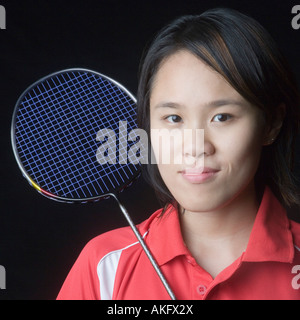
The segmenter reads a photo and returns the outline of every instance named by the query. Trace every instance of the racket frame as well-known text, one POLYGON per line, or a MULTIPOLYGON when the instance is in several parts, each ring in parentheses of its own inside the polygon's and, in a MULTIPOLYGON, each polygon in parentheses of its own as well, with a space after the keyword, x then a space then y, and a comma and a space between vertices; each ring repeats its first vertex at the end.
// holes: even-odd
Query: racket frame
MULTIPOLYGON (((20 104, 25 95, 32 89, 42 82, 57 75, 70 72, 85 72, 94 74, 103 78, 107 80, 112 83, 123 91, 136 103, 136 99, 130 91, 129 91, 122 85, 113 79, 103 74, 89 69, 83 68, 68 68, 70 69, 65 69, 55 72, 43 77, 36 81, 24 90, 17 101, 14 110, 12 118, 11 127, 11 142, 14 155, 19 168, 22 172, 23 176, 34 189, 35 189, 41 194, 46 197, 59 202, 70 203, 80 203, 95 202, 107 197, 106 193, 100 196, 83 198, 72 198, 62 197, 45 190, 36 182, 35 182, 24 167, 20 158, 17 148, 16 137, 15 133, 16 123, 17 116, 20 104)), ((134 182, 141 174, 141 170, 139 168, 133 176, 130 182, 116 189, 117 193, 121 192, 134 182)))

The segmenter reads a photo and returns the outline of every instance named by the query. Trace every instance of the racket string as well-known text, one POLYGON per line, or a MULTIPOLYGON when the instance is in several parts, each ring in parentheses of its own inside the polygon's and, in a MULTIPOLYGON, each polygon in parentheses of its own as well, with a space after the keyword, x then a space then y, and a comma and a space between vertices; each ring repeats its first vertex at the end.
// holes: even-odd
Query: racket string
MULTIPOLYGON (((17 140, 17 144, 26 146, 19 149, 20 156, 30 175, 43 187, 53 193, 68 197, 75 193, 76 198, 91 197, 98 192, 104 193, 112 188, 116 188, 131 176, 135 174, 138 170, 134 165, 98 166, 94 160, 97 148, 96 133, 99 129, 99 122, 104 126, 109 126, 109 116, 120 121, 126 120, 130 130, 135 126, 135 102, 131 99, 118 87, 114 87, 108 80, 100 78, 95 75, 90 76, 86 73, 80 72, 72 72, 55 78, 50 81, 45 81, 24 97, 23 108, 26 112, 20 113, 17 120, 17 125, 20 131, 17 140), (38 149, 38 152, 33 153, 28 158, 28 153, 34 149, 38 149), (108 105, 110 107, 102 108, 98 106, 108 105), (26 123, 26 127, 22 127, 22 121, 26 123), (43 162, 43 170, 39 170, 39 168, 43 162), (65 145, 72 141, 71 145, 65 145), (47 111, 50 114, 46 117, 47 111), (89 123, 88 127, 84 123, 89 123), (72 137, 76 131, 76 136, 72 137)), ((124 148, 118 150, 118 154, 127 154, 128 147, 124 148)), ((127 133, 118 138, 127 140, 127 133)), ((115 132, 119 128, 113 127, 115 132)))

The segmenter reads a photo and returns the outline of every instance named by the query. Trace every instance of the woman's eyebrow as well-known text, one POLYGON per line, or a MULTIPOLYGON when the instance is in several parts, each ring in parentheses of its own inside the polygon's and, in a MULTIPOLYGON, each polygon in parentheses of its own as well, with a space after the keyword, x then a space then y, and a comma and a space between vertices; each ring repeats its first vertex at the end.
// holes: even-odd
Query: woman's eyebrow
MULTIPOLYGON (((243 107, 246 105, 246 102, 242 100, 228 99, 218 99, 220 100, 215 100, 205 103, 204 106, 213 107, 219 107, 227 105, 234 105, 238 106, 243 107)), ((185 108, 185 106, 181 104, 174 102, 161 102, 154 106, 154 109, 162 108, 166 108, 179 109, 185 108)))
POLYGON ((184 108, 184 106, 180 104, 173 102, 162 102, 155 105, 154 109, 163 108, 170 108, 177 109, 184 108))
POLYGON ((246 102, 242 100, 228 99, 219 99, 221 100, 216 100, 208 102, 206 105, 212 107, 220 107, 226 105, 235 105, 243 107, 246 105, 246 102))

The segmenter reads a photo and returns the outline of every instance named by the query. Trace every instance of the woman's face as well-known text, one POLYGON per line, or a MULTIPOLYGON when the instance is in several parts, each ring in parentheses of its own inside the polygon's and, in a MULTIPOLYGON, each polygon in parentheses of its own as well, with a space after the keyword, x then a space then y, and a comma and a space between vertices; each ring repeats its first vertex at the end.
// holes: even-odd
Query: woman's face
POLYGON ((265 122, 260 110, 248 102, 234 89, 228 84, 224 78, 207 66, 198 58, 187 51, 178 51, 163 62, 154 79, 150 100, 150 122, 152 146, 161 176, 169 190, 180 205, 188 211, 199 212, 216 210, 225 206, 244 195, 254 191, 254 176, 258 167, 262 146, 265 140, 265 122), (176 128, 177 134, 181 132, 183 139, 174 138, 168 148, 161 146, 162 140, 154 138, 154 133, 162 129, 172 130, 176 128), (162 154, 167 152, 171 154, 171 158, 168 163, 162 162, 162 154), (188 132, 193 134, 183 135, 184 129, 188 132), (204 139, 200 133, 204 132, 204 139), (176 160, 182 158, 181 162, 176 160))

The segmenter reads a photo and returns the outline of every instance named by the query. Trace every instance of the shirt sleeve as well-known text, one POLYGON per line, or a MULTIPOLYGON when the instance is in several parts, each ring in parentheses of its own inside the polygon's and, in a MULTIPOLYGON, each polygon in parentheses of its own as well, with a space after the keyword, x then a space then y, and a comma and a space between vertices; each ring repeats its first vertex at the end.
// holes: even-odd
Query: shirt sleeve
POLYGON ((88 243, 84 249, 83 249, 75 263, 71 269, 57 297, 57 300, 100 300, 100 288, 99 279, 97 275, 97 264, 94 251, 90 243, 88 243))

